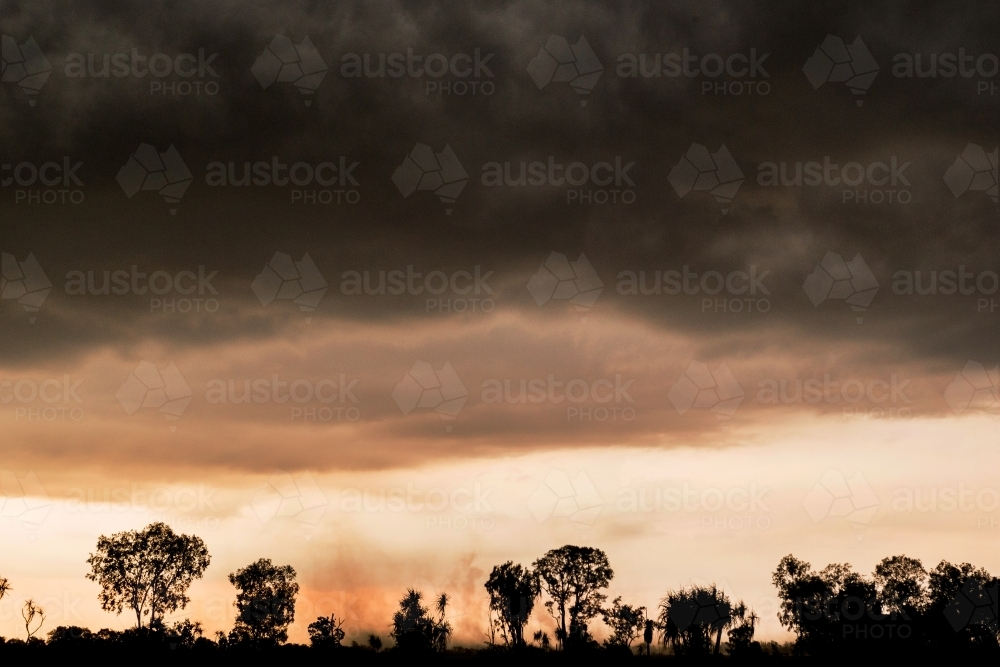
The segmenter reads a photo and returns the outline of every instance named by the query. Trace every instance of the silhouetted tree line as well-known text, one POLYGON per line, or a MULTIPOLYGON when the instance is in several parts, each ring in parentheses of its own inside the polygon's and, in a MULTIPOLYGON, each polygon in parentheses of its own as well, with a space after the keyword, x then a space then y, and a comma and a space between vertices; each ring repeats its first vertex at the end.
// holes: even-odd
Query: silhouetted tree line
MULTIPOLYGON (((831 564, 819 571, 791 555, 782 558, 772 577, 780 601, 779 622, 797 636, 792 645, 762 644, 753 639, 760 617, 742 601, 733 601, 714 585, 668 590, 653 613, 615 597, 608 605, 606 591, 615 574, 601 549, 568 545, 548 551, 529 566, 508 562, 494 566, 485 584, 490 607, 485 647, 475 655, 503 659, 504 654, 550 660, 585 652, 619 656, 710 658, 725 655, 737 661, 790 660, 971 656, 998 657, 1000 581, 981 568, 943 561, 928 572, 919 561, 902 555, 883 559, 870 577, 856 572, 847 564, 831 564), (554 637, 541 630, 526 638, 525 627, 539 604, 555 623, 554 637), (606 639, 599 644, 590 630, 596 618, 607 627, 606 639)), ((25 639, 0 639, 0 657, 41 650, 87 653, 180 651, 214 661, 220 652, 298 651, 303 661, 355 658, 368 659, 425 655, 439 661, 471 656, 472 649, 448 649, 453 630, 446 616, 449 600, 447 593, 426 602, 421 591, 407 589, 387 629, 394 645, 386 651, 378 634, 347 644, 342 620, 333 614, 308 624, 310 647, 287 645, 287 631, 295 616, 295 599, 299 591, 294 568, 262 558, 228 575, 236 591, 234 628, 205 638, 201 625, 188 619, 167 623, 164 616, 186 608, 188 587, 204 574, 211 561, 206 545, 196 536, 178 535, 161 522, 140 530, 99 537, 87 577, 100 585, 98 599, 104 611, 135 614, 135 626, 122 632, 61 625, 47 632, 47 641, 39 638, 46 612, 30 598, 24 605, 25 639)), ((13 589, 7 579, 0 577, 0 600, 13 589)))

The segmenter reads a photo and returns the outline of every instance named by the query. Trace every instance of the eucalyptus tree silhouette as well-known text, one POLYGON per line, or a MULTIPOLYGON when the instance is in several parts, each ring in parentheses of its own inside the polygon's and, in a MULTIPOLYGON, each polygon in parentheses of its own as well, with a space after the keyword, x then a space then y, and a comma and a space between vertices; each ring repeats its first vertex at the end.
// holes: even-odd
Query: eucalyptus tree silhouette
POLYGON ((202 576, 210 561, 210 556, 204 543, 199 537, 177 534, 166 524, 158 522, 149 525, 141 531, 127 531, 114 534, 110 537, 99 536, 95 553, 90 554, 87 563, 92 567, 86 577, 102 586, 98 598, 103 609, 120 614, 126 608, 131 609, 136 615, 136 628, 143 628, 143 618, 148 616, 148 626, 157 627, 162 623, 163 614, 185 608, 189 601, 186 592, 191 583, 202 576))
POLYGON ((600 591, 607 587, 614 575, 605 553, 599 549, 566 545, 560 548, 551 550, 532 564, 540 580, 541 586, 550 598, 544 605, 557 623, 557 636, 563 648, 586 645, 590 640, 586 623, 601 613, 601 607, 607 596, 600 591))
POLYGON ((490 625, 491 631, 498 630, 506 646, 511 647, 525 646, 523 631, 540 591, 539 581, 535 573, 519 564, 508 561, 502 565, 494 566, 487 581, 484 585, 489 595, 490 625))
POLYGON ((340 647, 345 636, 345 632, 342 628, 344 621, 336 618, 335 614, 331 613, 329 617, 318 617, 316 621, 310 624, 307 628, 311 644, 314 648, 325 649, 331 649, 340 647))
POLYGON ((606 646, 612 646, 630 648, 633 641, 638 638, 645 628, 646 622, 645 616, 646 608, 641 606, 635 607, 621 603, 621 595, 613 600, 610 609, 602 609, 600 613, 605 624, 611 629, 612 633, 605 641, 606 646))
POLYGON ((229 580, 238 590, 235 605, 238 614, 234 626, 229 636, 229 642, 254 646, 275 645, 287 641, 287 629, 295 617, 295 598, 299 591, 299 585, 295 582, 296 572, 290 565, 276 566, 268 559, 260 559, 255 562, 229 575, 229 580))

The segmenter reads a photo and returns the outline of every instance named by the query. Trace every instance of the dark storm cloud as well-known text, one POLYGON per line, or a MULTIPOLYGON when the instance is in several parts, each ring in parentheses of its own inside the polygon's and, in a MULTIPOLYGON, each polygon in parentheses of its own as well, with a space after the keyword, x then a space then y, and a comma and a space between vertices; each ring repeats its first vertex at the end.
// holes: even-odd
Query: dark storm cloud
POLYGON ((776 330, 825 344, 848 338, 894 340, 899 358, 995 358, 997 310, 981 310, 980 295, 907 297, 891 293, 896 271, 998 270, 997 208, 981 191, 954 197, 941 176, 969 142, 995 147, 998 95, 979 95, 976 78, 895 78, 891 66, 895 53, 998 52, 996 5, 832 3, 819 8, 793 3, 361 3, 10 3, 0 8, 0 27, 20 43, 33 35, 54 69, 32 108, 14 84, 2 86, 2 162, 82 161, 83 204, 18 204, 16 186, 0 188, 2 249, 21 258, 33 251, 55 286, 32 329, 14 302, 3 303, 3 355, 12 362, 153 338, 184 347, 237 337, 266 338, 280 335, 284 311, 263 310, 248 286, 275 251, 311 255, 331 286, 315 315, 321 321, 443 318, 421 295, 374 297, 343 295, 344 271, 388 271, 414 266, 419 271, 489 270, 498 308, 537 308, 524 286, 550 252, 587 256, 605 285, 597 307, 694 334, 776 330), (220 311, 180 318, 152 312, 145 296, 67 296, 64 285, 70 271, 128 270, 133 264, 143 271, 218 270, 220 311), (358 205, 292 204, 290 187, 211 187, 204 181, 208 164, 268 160, 357 163, 358 205), (488 187, 482 183, 483 164, 550 160, 561 163, 632 162, 635 202, 627 205, 568 205, 566 187, 488 187), (910 204, 844 204, 842 188, 760 186, 758 164, 818 161, 836 163, 909 162, 910 204), (768 271, 768 313, 716 313, 697 295, 630 297, 616 289, 620 272, 681 270, 685 264, 696 272, 768 271), (686 48, 697 54, 766 53, 768 95, 702 95, 707 78, 619 78, 616 69, 620 54, 680 53, 686 48), (483 53, 495 92, 491 95, 427 95, 427 78, 351 78, 340 75, 346 54, 407 53, 483 53), (142 55, 219 54, 210 64, 219 93, 186 96, 149 93, 153 77, 67 78, 70 55, 133 53, 142 55), (844 303, 812 306, 801 284, 827 252, 864 257, 881 286, 860 327, 844 303), (678 198, 666 177, 692 143, 727 146, 746 178, 727 216, 704 191, 678 198), (404 199, 389 178, 416 142, 454 149, 471 178, 451 212, 428 191, 404 199), (800 69, 827 34, 863 39, 881 68, 859 108, 845 85, 831 82, 814 91, 800 69), (194 179, 176 209, 152 191, 127 199, 113 178, 140 142, 179 150, 194 179), (574 42, 584 34, 605 69, 584 105, 568 85, 555 83, 539 91, 525 69, 552 33, 574 42), (330 69, 309 105, 292 84, 278 83, 263 90, 249 69, 277 33, 299 44, 307 35, 330 69))

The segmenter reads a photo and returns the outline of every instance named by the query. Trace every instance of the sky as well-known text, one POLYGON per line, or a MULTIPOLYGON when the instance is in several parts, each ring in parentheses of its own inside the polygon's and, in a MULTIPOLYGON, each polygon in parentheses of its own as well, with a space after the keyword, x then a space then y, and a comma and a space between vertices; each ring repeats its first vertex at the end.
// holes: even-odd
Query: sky
MULTIPOLYGON (((98 537, 160 521, 205 540, 213 561, 182 612, 213 633, 233 626, 231 571, 262 557, 295 567, 302 589, 289 639, 304 643, 314 617, 335 612, 352 638, 388 632, 392 610, 407 588, 454 596, 449 613, 459 644, 481 645, 488 629, 484 583, 492 566, 511 560, 528 565, 550 549, 576 543, 606 550, 615 573, 608 594, 654 610, 669 589, 714 582, 761 615, 758 638, 785 641, 770 573, 788 552, 817 566, 844 561, 867 573, 884 557, 906 553, 931 567, 944 558, 1000 571, 998 344, 998 8, 991 3, 826 3, 818 10, 795 3, 336 3, 0 3, 5 73, 0 89, 0 252, 0 573, 14 588, 0 603, 0 636, 23 636, 19 607, 32 597, 47 611, 44 632, 58 625, 126 628, 131 620, 101 611, 85 562, 98 537)), ((540 606, 528 629, 554 627, 540 606)))

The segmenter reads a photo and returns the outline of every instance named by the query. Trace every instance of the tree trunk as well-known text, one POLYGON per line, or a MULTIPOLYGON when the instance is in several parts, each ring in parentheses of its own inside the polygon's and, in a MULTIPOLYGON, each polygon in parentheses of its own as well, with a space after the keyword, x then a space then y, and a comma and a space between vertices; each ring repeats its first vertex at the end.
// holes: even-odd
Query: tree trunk
POLYGON ((722 628, 720 627, 717 633, 717 638, 716 638, 714 654, 718 655, 720 651, 721 638, 722 632, 722 628))

